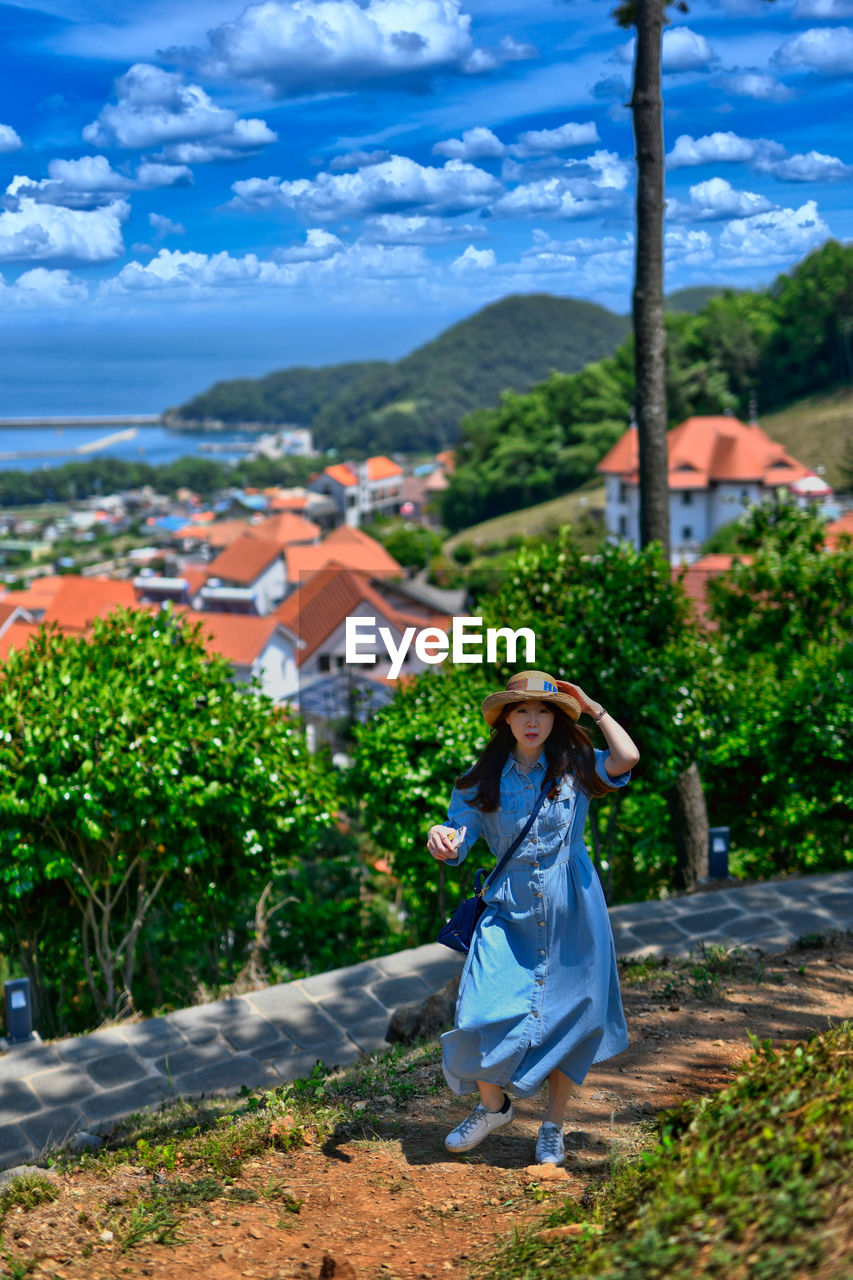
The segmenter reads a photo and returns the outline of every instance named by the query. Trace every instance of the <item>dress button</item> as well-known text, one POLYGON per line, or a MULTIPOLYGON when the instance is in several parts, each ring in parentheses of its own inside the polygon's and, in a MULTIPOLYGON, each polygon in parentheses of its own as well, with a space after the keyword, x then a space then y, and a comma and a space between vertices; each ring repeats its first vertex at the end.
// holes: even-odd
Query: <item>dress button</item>
POLYGON ((545 981, 541 978, 536 978, 537 985, 543 985, 543 981, 545 981))
POLYGON ((537 898, 540 898, 540 900, 543 896, 542 892, 537 892, 533 895, 537 898))
POLYGON ((545 955, 546 954, 545 949, 539 949, 538 953, 541 955, 545 955))
POLYGON ((538 921, 539 927, 545 927, 545 922, 543 921, 538 921))
POLYGON ((538 869, 539 867, 539 863, 537 862, 533 862, 533 864, 532 864, 534 869, 538 869))

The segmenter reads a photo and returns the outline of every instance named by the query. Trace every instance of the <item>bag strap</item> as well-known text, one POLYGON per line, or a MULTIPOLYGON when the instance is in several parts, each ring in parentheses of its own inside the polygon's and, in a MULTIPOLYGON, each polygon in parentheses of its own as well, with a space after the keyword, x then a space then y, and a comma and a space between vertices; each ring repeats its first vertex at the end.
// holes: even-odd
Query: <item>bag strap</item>
POLYGON ((496 865, 480 885, 480 879, 483 873, 478 871, 475 880, 475 892, 476 896, 482 896, 489 882, 500 874, 518 849, 532 827, 548 793, 554 781, 546 777, 537 800, 522 830, 496 865))

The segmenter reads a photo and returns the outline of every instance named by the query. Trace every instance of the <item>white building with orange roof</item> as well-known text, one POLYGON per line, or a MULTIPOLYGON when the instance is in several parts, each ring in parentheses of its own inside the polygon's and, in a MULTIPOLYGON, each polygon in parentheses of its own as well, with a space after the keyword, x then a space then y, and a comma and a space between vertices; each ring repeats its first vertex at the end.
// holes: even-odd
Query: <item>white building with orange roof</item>
POLYGON ((216 612, 185 610, 181 614, 188 623, 201 625, 200 635, 208 652, 219 654, 231 664, 236 683, 250 684, 254 679, 259 682, 261 691, 277 702, 296 702, 298 686, 296 655, 299 642, 297 636, 277 616, 242 616, 216 612))
MULTIPOLYGON (((448 631, 451 619, 445 615, 435 614, 428 618, 418 611, 409 612, 394 606, 376 591, 367 574, 333 563, 314 574, 276 609, 274 616, 300 638, 301 646, 296 656, 301 683, 343 669, 346 664, 346 624, 348 618, 374 619, 376 628, 385 627, 390 631, 395 646, 399 646, 407 628, 415 627, 416 632, 430 625, 448 631)), ((387 649, 376 648, 376 663, 365 664, 357 673, 374 679, 385 679, 392 664, 387 649)), ((424 669, 426 665, 417 658, 414 649, 410 648, 403 662, 403 673, 409 675, 424 669)))
POLYGON ((255 536, 254 532, 247 532, 233 542, 210 563, 206 583, 200 593, 204 608, 225 612, 267 615, 284 596, 286 580, 282 545, 279 541, 255 536))
MULTIPOLYGON (((787 489, 813 473, 764 432, 757 423, 746 424, 731 416, 691 417, 667 433, 671 551, 676 558, 695 556, 699 548, 717 529, 739 516, 745 509, 781 489, 787 489)), ((637 427, 631 426, 596 467, 605 478, 607 530, 612 537, 627 540, 639 547, 639 455, 637 427)))
POLYGON ((403 469, 395 462, 383 454, 359 463, 342 463, 329 466, 309 483, 309 489, 334 501, 338 509, 341 523, 354 527, 382 515, 398 515, 403 504, 403 469))

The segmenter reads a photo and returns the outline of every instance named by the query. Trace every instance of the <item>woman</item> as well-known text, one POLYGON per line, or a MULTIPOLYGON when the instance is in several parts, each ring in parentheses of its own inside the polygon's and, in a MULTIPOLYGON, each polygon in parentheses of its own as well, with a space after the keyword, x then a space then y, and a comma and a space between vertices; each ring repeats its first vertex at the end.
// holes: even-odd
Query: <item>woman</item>
POLYGON ((447 823, 431 827, 426 847, 435 859, 458 866, 481 833, 498 859, 523 829, 546 782, 547 795, 530 830, 498 878, 487 885, 482 913, 460 980, 455 1029, 442 1037, 444 1074, 451 1088, 459 1096, 479 1090, 480 1103, 444 1140, 450 1152, 467 1152, 514 1118, 511 1097, 531 1097, 548 1080, 548 1105, 536 1142, 536 1161, 561 1165, 565 1157, 562 1122, 573 1082, 581 1085, 591 1065, 623 1051, 627 1043, 613 940, 603 892, 582 840, 589 799, 626 784, 640 755, 629 735, 603 707, 578 688, 535 670, 514 675, 503 691, 486 697, 481 710, 494 732, 475 766, 458 780, 451 797, 447 823), (582 713, 589 714, 604 734, 608 750, 595 750, 576 722, 582 713))

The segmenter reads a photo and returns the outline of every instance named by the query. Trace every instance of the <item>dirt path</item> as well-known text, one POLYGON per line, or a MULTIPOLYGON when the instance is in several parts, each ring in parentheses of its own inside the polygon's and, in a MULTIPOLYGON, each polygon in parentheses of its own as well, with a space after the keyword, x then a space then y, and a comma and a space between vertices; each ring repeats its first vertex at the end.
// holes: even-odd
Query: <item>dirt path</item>
POLYGON ((115 1240, 101 1238, 109 1218, 151 1186, 151 1175, 124 1165, 106 1177, 80 1171, 62 1177, 60 1199, 24 1214, 13 1210, 3 1227, 6 1246, 19 1258, 41 1257, 28 1274, 60 1280, 154 1277, 158 1280, 231 1280, 242 1276, 267 1280, 423 1280, 464 1275, 470 1262, 491 1252, 498 1238, 545 1215, 554 1192, 581 1197, 605 1173, 610 1155, 635 1151, 646 1139, 651 1115, 684 1099, 723 1088, 750 1051, 748 1032, 777 1043, 802 1039, 853 1011, 853 937, 819 949, 790 952, 763 962, 763 972, 744 964, 709 993, 704 972, 660 970, 646 981, 622 985, 632 1045, 624 1054, 593 1069, 570 1109, 566 1125, 569 1157, 564 1175, 551 1181, 531 1166, 541 1099, 518 1103, 516 1122, 465 1159, 448 1159, 442 1137, 468 1110, 447 1092, 412 1098, 406 1105, 380 1108, 376 1137, 369 1140, 342 1135, 324 1145, 271 1154, 246 1165, 233 1190, 268 1190, 274 1181, 279 1198, 251 1203, 217 1200, 182 1213, 178 1230, 184 1243, 168 1245, 144 1242, 119 1255, 115 1240), (302 1203, 297 1213, 282 1208, 281 1190, 302 1203))

